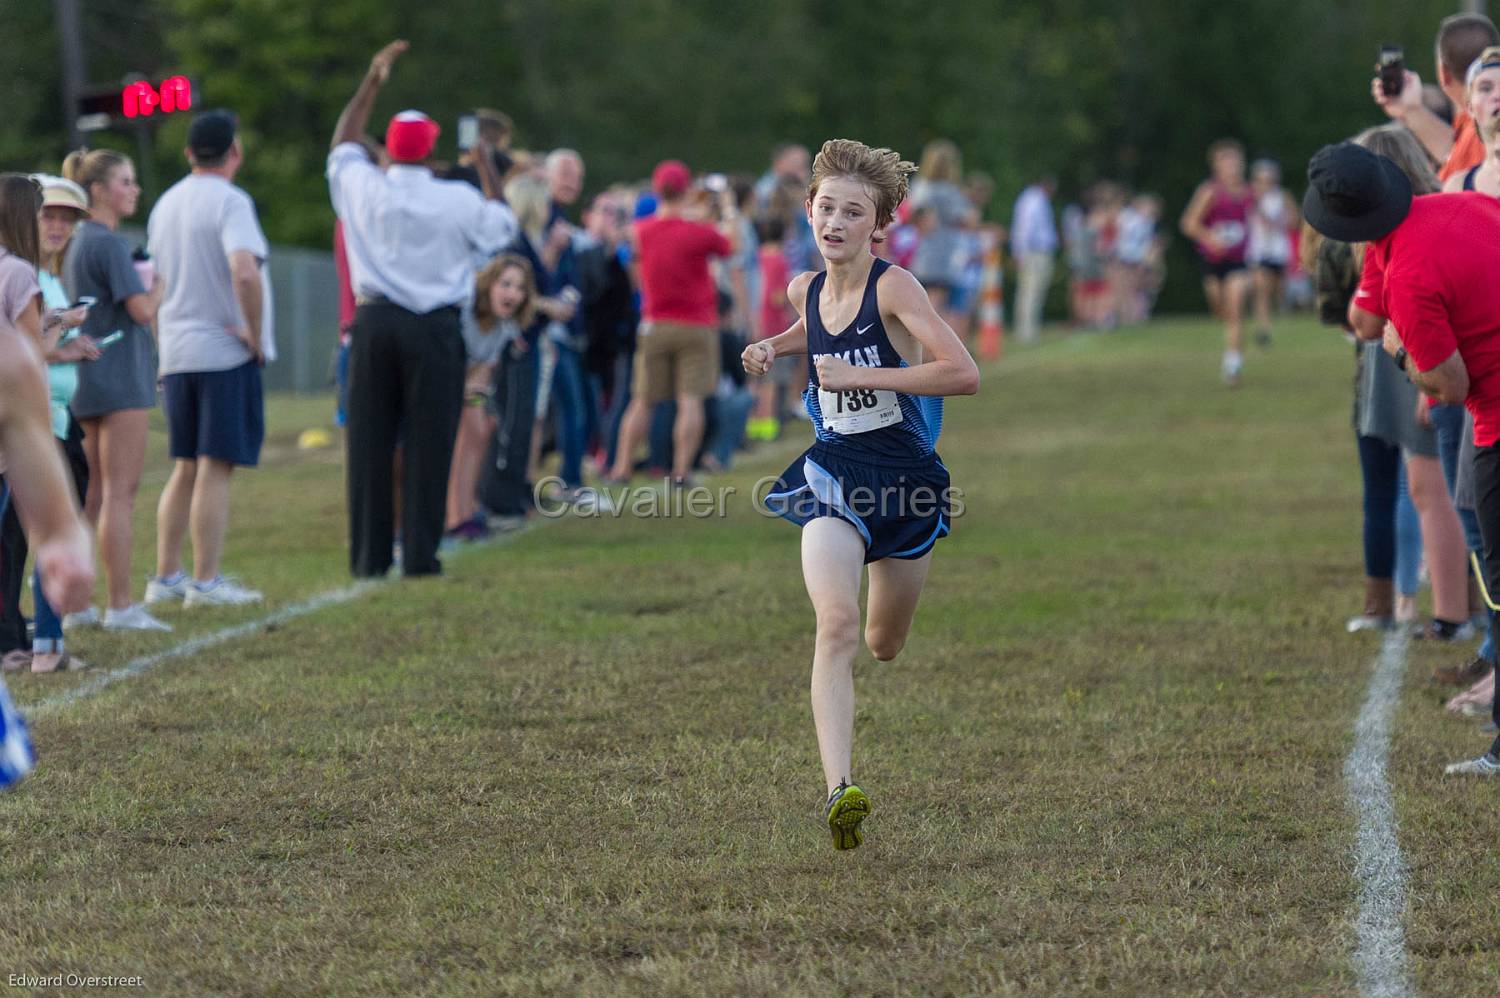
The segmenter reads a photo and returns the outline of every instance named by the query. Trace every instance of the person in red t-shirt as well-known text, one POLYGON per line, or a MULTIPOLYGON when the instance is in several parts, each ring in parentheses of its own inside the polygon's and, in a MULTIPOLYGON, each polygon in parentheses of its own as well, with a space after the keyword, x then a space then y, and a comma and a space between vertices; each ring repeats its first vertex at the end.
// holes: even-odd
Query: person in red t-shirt
POLYGON ((1466 13, 1449 16, 1441 23, 1436 40, 1436 63, 1439 86, 1456 111, 1451 126, 1423 104, 1421 79, 1408 69, 1399 95, 1384 95, 1378 76, 1372 81, 1372 95, 1376 103, 1392 118, 1408 127, 1418 138, 1436 162, 1443 164, 1438 179, 1445 181, 1452 175, 1469 170, 1484 159, 1483 147, 1467 109, 1466 75, 1471 65, 1487 47, 1500 45, 1500 33, 1489 19, 1482 14, 1466 13))
POLYGON ((658 403, 675 398, 677 406, 673 435, 673 482, 685 483, 702 440, 704 429, 704 400, 713 394, 720 369, 716 286, 709 269, 709 259, 728 257, 734 252, 738 222, 732 190, 720 191, 721 216, 718 226, 691 218, 688 196, 692 178, 686 164, 670 159, 656 166, 651 182, 658 199, 657 214, 636 224, 634 233, 642 298, 642 317, 632 379, 632 399, 622 420, 611 481, 629 479, 636 449, 647 433, 652 409, 658 403))
MULTIPOLYGON (((1500 380, 1500 286, 1492 279, 1500 269, 1500 200, 1475 192, 1437 194, 1414 198, 1406 175, 1391 161, 1349 142, 1320 150, 1309 163, 1304 215, 1313 228, 1332 239, 1368 243, 1360 288, 1350 306, 1350 324, 1363 340, 1384 339, 1387 352, 1421 390, 1443 402, 1464 402, 1474 419, 1476 509, 1484 541, 1486 578, 1500 578, 1500 380)), ((1498 737, 1486 755, 1448 767, 1448 772, 1500 776, 1500 741, 1498 737)), ((1462 622, 1434 621, 1434 625, 1460 626, 1462 622)))

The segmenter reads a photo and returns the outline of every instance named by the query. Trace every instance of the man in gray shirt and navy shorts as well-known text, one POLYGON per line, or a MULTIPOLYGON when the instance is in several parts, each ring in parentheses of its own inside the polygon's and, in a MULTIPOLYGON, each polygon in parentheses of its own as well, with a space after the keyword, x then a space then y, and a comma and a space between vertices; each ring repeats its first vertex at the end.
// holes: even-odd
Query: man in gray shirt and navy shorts
POLYGON ((253 467, 258 463, 264 432, 261 369, 271 342, 262 336, 267 297, 262 271, 269 249, 250 196, 231 182, 244 159, 234 117, 224 110, 199 113, 190 126, 186 153, 193 171, 163 194, 148 221, 148 245, 168 289, 158 315, 159 362, 174 470, 158 505, 158 574, 148 582, 147 603, 181 599, 187 605, 236 605, 260 601, 263 595, 224 577, 219 571, 228 522, 230 478, 236 466, 253 467), (191 531, 194 567, 191 578, 182 568, 183 541, 191 531))

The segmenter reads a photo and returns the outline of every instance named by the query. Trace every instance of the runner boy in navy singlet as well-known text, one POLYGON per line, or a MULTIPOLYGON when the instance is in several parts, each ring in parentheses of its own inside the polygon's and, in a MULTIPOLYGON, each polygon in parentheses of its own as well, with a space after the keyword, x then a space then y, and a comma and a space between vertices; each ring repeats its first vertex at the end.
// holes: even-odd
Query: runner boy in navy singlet
POLYGON ((860 645, 860 580, 867 564, 870 585, 863 640, 875 658, 888 662, 905 645, 936 542, 950 531, 949 475, 935 451, 941 397, 977 392, 979 370, 953 330, 939 316, 913 275, 871 255, 871 241, 890 224, 916 168, 891 150, 872 148, 850 140, 829 140, 815 160, 806 208, 827 271, 793 278, 787 294, 802 316, 786 333, 748 346, 742 357, 747 373, 764 376, 777 356, 808 354, 808 383, 803 397, 817 434, 815 444, 786 471, 765 500, 767 507, 802 527, 802 572, 817 620, 811 698, 828 797, 825 814, 836 849, 852 849, 862 842, 860 823, 870 811, 869 797, 850 777, 854 710, 852 667, 860 645))

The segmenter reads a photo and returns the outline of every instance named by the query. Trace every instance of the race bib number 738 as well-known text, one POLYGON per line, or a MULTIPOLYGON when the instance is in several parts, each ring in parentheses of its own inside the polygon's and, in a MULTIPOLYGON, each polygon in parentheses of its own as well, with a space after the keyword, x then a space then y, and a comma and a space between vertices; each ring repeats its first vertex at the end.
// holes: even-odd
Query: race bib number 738
POLYGON ((857 434, 899 424, 905 419, 898 403, 896 392, 888 390, 861 389, 833 392, 818 388, 819 405, 825 429, 843 435, 857 434))

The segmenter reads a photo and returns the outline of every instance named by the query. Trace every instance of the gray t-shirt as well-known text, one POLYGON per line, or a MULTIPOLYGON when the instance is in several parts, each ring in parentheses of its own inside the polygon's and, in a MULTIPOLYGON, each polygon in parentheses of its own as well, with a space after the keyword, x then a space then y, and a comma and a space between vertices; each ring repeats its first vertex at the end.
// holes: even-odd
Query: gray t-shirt
POLYGON ((472 316, 472 311, 467 311, 461 328, 466 350, 466 360, 469 365, 498 363, 502 348, 519 335, 519 327, 514 320, 498 320, 487 330, 481 329, 472 316))
POLYGON ((228 370, 250 362, 250 352, 231 330, 244 326, 245 319, 235 294, 229 267, 229 254, 246 250, 263 263, 270 252, 249 195, 222 177, 211 174, 190 174, 167 190, 158 201, 148 220, 148 247, 166 284, 166 294, 158 314, 161 375, 228 370))
POLYGON ((971 204, 960 188, 946 181, 923 181, 914 185, 911 194, 911 202, 914 209, 926 208, 933 212, 935 228, 923 234, 912 263, 912 271, 922 282, 955 285, 962 279, 962 269, 957 254, 962 224, 972 210, 971 204))
POLYGON ((117 411, 155 407, 156 399, 155 343, 149 330, 131 320, 124 303, 128 298, 147 292, 135 268, 128 245, 123 238, 95 221, 85 221, 77 227, 64 259, 62 279, 71 301, 87 295, 97 299, 80 331, 98 342, 118 331, 122 337, 104 349, 98 360, 79 366, 79 386, 71 407, 78 419, 96 418, 117 411))

